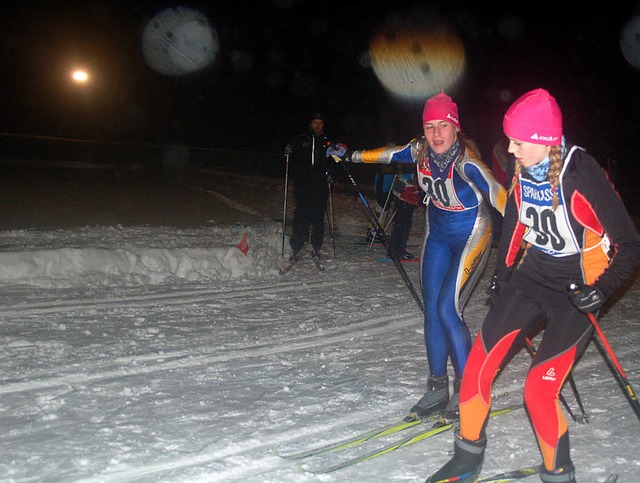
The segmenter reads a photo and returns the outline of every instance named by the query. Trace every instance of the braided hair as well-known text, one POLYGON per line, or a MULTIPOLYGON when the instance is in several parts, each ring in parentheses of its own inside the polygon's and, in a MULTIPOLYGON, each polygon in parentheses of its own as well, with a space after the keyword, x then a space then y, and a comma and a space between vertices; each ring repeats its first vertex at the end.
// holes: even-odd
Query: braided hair
MULTIPOLYGON (((562 169, 563 162, 562 161, 562 148, 561 144, 556 146, 551 146, 549 153, 549 166, 548 175, 552 191, 552 210, 555 211, 559 204, 559 199, 558 192, 560 173, 562 169)), ((517 183, 517 180, 523 169, 521 162, 516 159, 514 174, 511 185, 508 192, 509 196, 513 191, 517 183)))

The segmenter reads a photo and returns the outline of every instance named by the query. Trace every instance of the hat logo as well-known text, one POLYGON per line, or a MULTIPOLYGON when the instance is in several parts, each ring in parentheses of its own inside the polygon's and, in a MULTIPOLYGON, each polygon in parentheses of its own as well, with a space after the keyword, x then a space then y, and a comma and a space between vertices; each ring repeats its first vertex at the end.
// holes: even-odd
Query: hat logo
POLYGON ((538 135, 537 133, 533 133, 533 134, 530 138, 530 139, 537 140, 552 142, 557 140, 559 138, 556 136, 546 136, 538 135))
POLYGON ((459 124, 459 122, 457 118, 453 115, 451 113, 447 113, 447 115, 446 117, 454 122, 454 123, 459 124))

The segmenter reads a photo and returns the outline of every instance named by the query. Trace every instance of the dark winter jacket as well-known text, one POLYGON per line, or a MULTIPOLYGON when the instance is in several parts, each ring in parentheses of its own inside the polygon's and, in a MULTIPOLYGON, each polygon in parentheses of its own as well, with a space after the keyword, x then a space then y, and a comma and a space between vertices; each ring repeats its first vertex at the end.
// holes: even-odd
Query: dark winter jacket
POLYGON ((611 296, 633 272, 640 260, 640 236, 621 199, 596 160, 579 147, 566 145, 567 150, 560 176, 559 205, 555 212, 551 208, 552 191, 548 179, 537 183, 523 170, 513 193, 509 196, 504 218, 502 235, 496 263, 498 272, 505 267, 513 268, 518 258, 522 242, 526 243, 526 250, 517 268, 539 283, 564 292, 569 281, 596 285, 606 297, 611 296))
POLYGON ((293 153, 290 160, 290 164, 291 174, 295 182, 296 189, 316 188, 321 186, 326 189, 327 181, 327 175, 333 176, 333 172, 335 164, 332 157, 327 157, 326 151, 332 144, 328 137, 323 134, 315 135, 309 130, 294 138, 291 142, 293 153))

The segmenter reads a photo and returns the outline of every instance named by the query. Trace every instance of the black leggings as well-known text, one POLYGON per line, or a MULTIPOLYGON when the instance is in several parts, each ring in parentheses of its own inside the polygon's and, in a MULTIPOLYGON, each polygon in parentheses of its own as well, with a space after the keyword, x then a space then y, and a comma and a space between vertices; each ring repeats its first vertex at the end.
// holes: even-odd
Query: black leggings
POLYGON ((540 329, 544 329, 544 334, 531 363, 524 385, 524 400, 542 455, 545 467, 550 470, 570 463, 568 425, 558 402, 561 389, 576 362, 586 347, 593 332, 588 317, 573 306, 566 293, 552 290, 533 281, 517 271, 500 297, 492 306, 474 343, 465 368, 460 395, 461 425, 460 431, 463 437, 475 441, 483 435, 491 403, 491 388, 495 377, 517 349, 521 348, 526 338, 534 336, 540 329))

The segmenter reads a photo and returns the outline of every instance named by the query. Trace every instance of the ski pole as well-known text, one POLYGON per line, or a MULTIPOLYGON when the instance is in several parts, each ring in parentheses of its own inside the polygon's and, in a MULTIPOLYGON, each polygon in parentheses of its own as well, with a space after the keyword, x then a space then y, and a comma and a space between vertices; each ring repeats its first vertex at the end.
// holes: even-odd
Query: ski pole
POLYGON ((330 233, 332 240, 333 248, 333 252, 334 258, 336 255, 336 247, 334 231, 334 221, 332 203, 332 193, 331 182, 327 182, 329 194, 328 200, 329 206, 329 221, 330 233))
MULTIPOLYGON (((384 245, 387 251, 388 256, 393 262, 414 299, 423 313, 425 312, 424 305, 422 300, 416 291, 405 269, 398 258, 392 256, 387 240, 384 240, 384 245)), ((380 224, 366 199, 359 189, 352 175, 343 162, 338 158, 334 156, 335 160, 340 163, 348 178, 362 202, 369 220, 373 223, 377 230, 383 230, 380 224)))
MULTIPOLYGON (((586 314, 599 337, 600 341, 605 348, 611 362, 616 371, 615 373, 637 417, 640 419, 640 403, 619 362, 603 331, 602 330, 599 323, 593 313, 589 312, 586 314)), ((579 288, 577 284, 573 282, 570 282, 567 288, 571 293, 579 288)))
POLYGON ((285 156, 285 173, 284 196, 283 221, 282 222, 282 256, 284 256, 285 245, 286 223, 287 206, 288 188, 288 183, 289 161, 289 155, 288 152, 285 156))
POLYGON ((577 403, 580 410, 582 414, 581 422, 585 423, 589 423, 588 417, 587 415, 580 396, 578 392, 576 383, 571 373, 568 378, 568 381, 577 403))
POLYGON ((393 186, 395 182, 397 177, 397 173, 395 173, 391 183, 391 185, 386 197, 384 206, 383 207, 382 211, 378 220, 381 225, 385 213, 389 205, 390 200, 393 192, 393 186))
POLYGON ((595 329, 600 339, 600 341, 604 346, 612 363, 616 370, 616 374, 633 409, 639 419, 640 419, 640 404, 633 389, 626 376, 613 350, 610 345, 597 320, 592 313, 588 313, 589 320, 595 329))
MULTIPOLYGON (((386 232, 389 228, 390 227, 397 212, 397 210, 395 210, 386 225, 386 226, 383 227, 385 231, 386 236, 386 232)), ((371 242, 369 244, 369 248, 372 248, 375 242, 376 237, 377 233, 377 229, 376 232, 372 238, 371 242)))
MULTIPOLYGON (((384 205, 381 210, 380 214, 377 219, 377 226, 383 226, 383 232, 386 236, 386 230, 391 222, 385 226, 382 225, 383 219, 389 203, 392 193, 393 183, 394 185, 397 175, 395 173, 391 183, 391 186, 386 196, 384 205)), ((370 246, 373 246, 378 235, 378 230, 376 230, 372 239, 370 246)), ((379 205, 376 201, 376 208, 379 208, 379 205)))
POLYGON ((396 209, 392 214, 390 218, 385 227, 385 230, 388 230, 392 223, 394 218, 396 215, 398 211, 398 209, 396 209))

